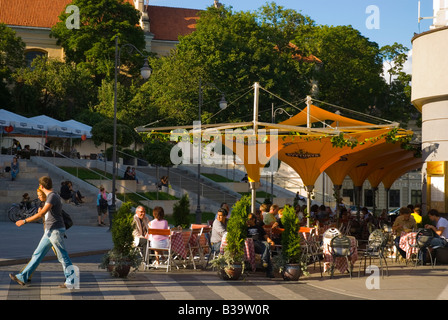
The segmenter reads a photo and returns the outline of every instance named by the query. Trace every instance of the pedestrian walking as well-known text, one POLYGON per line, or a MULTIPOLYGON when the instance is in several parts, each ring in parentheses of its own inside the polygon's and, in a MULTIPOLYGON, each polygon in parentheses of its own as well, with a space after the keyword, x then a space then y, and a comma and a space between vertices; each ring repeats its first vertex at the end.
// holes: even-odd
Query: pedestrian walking
POLYGON ((65 226, 62 214, 62 204, 60 196, 53 191, 52 180, 49 176, 44 176, 39 179, 39 188, 45 193, 46 197, 45 206, 34 215, 23 220, 17 220, 16 225, 20 227, 30 222, 38 220, 45 216, 45 224, 44 233, 27 266, 19 273, 15 275, 10 274, 11 279, 23 286, 26 284, 29 278, 38 266, 49 250, 53 247, 56 252, 57 258, 63 267, 65 278, 65 282, 58 287, 63 288, 73 288, 74 278, 72 274, 74 269, 68 267, 72 266, 71 260, 66 250, 64 242, 65 226))

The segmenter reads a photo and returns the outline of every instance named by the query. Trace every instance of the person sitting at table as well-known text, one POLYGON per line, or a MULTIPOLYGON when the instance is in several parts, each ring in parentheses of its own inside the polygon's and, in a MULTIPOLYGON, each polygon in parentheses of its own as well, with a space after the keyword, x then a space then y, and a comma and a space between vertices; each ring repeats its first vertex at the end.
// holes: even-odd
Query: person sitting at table
POLYGON ((215 220, 213 222, 210 241, 211 243, 212 248, 212 252, 216 252, 219 253, 222 239, 223 236, 226 231, 227 225, 227 218, 226 220, 227 213, 225 209, 221 208, 220 208, 217 213, 215 220))
POLYGON ((263 220, 264 225, 272 226, 273 222, 274 224, 276 220, 276 215, 279 208, 279 206, 275 204, 272 204, 269 211, 264 217, 263 220))
POLYGON ((412 213, 410 214, 414 217, 414 221, 415 220, 417 225, 420 225, 418 224, 422 223, 421 208, 419 207, 415 207, 412 213))
POLYGON ((283 215, 283 208, 280 208, 278 212, 278 218, 277 218, 275 223, 272 226, 273 231, 272 235, 272 239, 276 245, 281 245, 281 232, 276 232, 273 230, 277 229, 275 230, 283 229, 284 227, 282 222, 281 219, 283 215))
POLYGON ((394 241, 398 251, 403 258, 406 259, 406 255, 405 251, 400 248, 399 245, 402 231, 407 233, 412 231, 417 228, 416 227, 416 223, 414 219, 411 215, 409 208, 405 207, 401 207, 399 211, 400 215, 396 218, 392 227, 392 229, 395 233, 397 235, 394 241))
MULTIPOLYGON (((153 210, 153 214, 154 218, 149 224, 149 228, 154 229, 168 229, 168 222, 164 218, 164 210, 161 206, 156 206, 153 210)), ((169 244, 168 240, 168 236, 164 235, 150 235, 149 240, 152 248, 158 248, 163 249, 168 248, 169 244)), ((155 264, 159 264, 159 252, 155 250, 156 259, 155 264)))
POLYGON ((274 246, 275 244, 266 234, 263 228, 256 225, 256 216, 252 213, 248 215, 248 220, 247 237, 253 239, 255 253, 261 254, 262 263, 264 268, 266 268, 266 276, 269 278, 274 278, 272 265, 271 260, 271 254, 270 245, 274 246))
MULTIPOLYGON (((431 248, 444 247, 448 247, 448 220, 440 216, 439 212, 435 209, 428 210, 428 216, 431 221, 436 225, 430 224, 424 225, 425 229, 430 229, 436 234, 431 240, 429 247, 431 248)), ((427 248, 423 247, 420 251, 420 258, 425 266, 426 260, 426 252, 427 248)))
POLYGON ((133 228, 134 246, 139 248, 143 256, 144 250, 148 242, 148 233, 147 235, 150 220, 146 214, 146 209, 142 206, 138 206, 135 211, 135 214, 133 218, 133 228))

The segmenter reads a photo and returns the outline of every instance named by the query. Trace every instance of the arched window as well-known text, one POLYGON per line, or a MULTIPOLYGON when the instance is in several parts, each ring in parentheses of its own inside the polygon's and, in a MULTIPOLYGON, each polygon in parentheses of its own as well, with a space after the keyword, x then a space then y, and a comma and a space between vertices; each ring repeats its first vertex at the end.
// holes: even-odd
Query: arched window
POLYGON ((45 56, 45 58, 48 54, 46 51, 38 49, 30 49, 25 52, 25 56, 26 62, 28 67, 31 67, 31 64, 34 59, 41 56, 45 56))

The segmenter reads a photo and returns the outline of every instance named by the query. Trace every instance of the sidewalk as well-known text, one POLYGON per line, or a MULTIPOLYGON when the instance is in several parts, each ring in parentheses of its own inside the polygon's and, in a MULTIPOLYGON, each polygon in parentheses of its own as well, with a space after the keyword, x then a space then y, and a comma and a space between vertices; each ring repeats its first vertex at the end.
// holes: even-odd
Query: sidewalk
MULTIPOLYGON (((41 284, 34 284, 34 288, 40 288, 40 296, 30 296, 30 299, 59 299, 65 297, 73 299, 82 294, 85 299, 104 299, 207 300, 211 299, 238 300, 262 300, 269 296, 273 299, 286 300, 309 299, 313 300, 356 299, 379 300, 448 300, 448 265, 408 267, 403 263, 394 263, 388 258, 389 276, 375 278, 369 273, 358 278, 359 260, 355 265, 353 277, 337 272, 332 280, 327 273, 321 279, 317 264, 315 270, 309 265, 310 277, 302 276, 299 282, 295 283, 283 281, 278 273, 275 279, 267 279, 261 271, 249 275, 245 280, 232 282, 218 279, 216 272, 187 269, 174 270, 168 274, 163 271, 139 271, 130 278, 125 280, 112 278, 105 270, 98 269, 99 257, 112 247, 111 235, 107 227, 93 227, 73 226, 67 233, 66 246, 72 258, 93 260, 83 266, 83 292, 77 291, 69 293, 52 288, 58 283, 47 283, 55 275, 55 281, 60 281, 60 265, 50 250, 46 260, 54 259, 53 263, 45 263, 39 268, 46 280, 41 284)), ((1 222, 0 227, 0 290, 5 298, 9 295, 16 295, 34 294, 35 290, 21 288, 10 281, 7 273, 28 262, 42 235, 42 224, 28 224, 18 229, 13 222, 1 222)))
MULTIPOLYGON (((17 227, 13 222, 0 222, 0 266, 19 264, 23 264, 29 261, 32 254, 36 248, 43 234, 43 225, 38 223, 33 223, 27 224, 21 227, 17 227)), ((67 238, 65 241, 66 247, 71 257, 81 256, 104 253, 111 249, 113 245, 111 235, 108 227, 74 226, 66 232, 67 238)), ((51 249, 45 260, 56 259, 51 249)))

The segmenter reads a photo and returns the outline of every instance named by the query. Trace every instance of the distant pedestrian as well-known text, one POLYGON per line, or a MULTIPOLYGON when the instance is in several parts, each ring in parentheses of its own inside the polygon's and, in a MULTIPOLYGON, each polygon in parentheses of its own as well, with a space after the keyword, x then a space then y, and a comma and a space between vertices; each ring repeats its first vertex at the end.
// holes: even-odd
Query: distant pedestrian
POLYGON ((106 218, 108 210, 107 192, 103 186, 100 186, 99 192, 97 196, 97 204, 98 222, 98 226, 105 226, 104 219, 106 218))
POLYGON ((73 288, 74 279, 72 277, 72 272, 69 271, 72 264, 71 260, 66 250, 64 242, 65 226, 62 214, 62 204, 60 196, 53 191, 52 180, 49 176, 44 176, 39 179, 39 188, 45 193, 46 197, 45 205, 34 215, 29 218, 17 221, 16 225, 20 227, 27 223, 32 222, 45 217, 45 226, 44 233, 39 244, 35 250, 30 261, 24 269, 16 275, 10 274, 11 279, 23 286, 26 284, 29 278, 52 247, 56 250, 56 254, 59 261, 63 267, 65 278, 65 282, 58 287, 63 288, 73 288))

